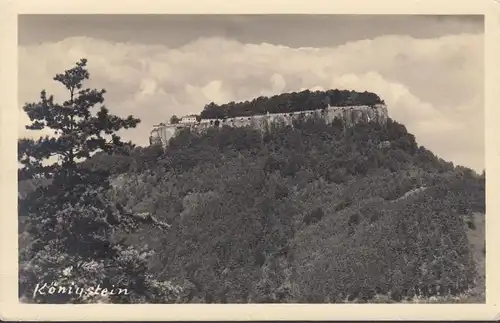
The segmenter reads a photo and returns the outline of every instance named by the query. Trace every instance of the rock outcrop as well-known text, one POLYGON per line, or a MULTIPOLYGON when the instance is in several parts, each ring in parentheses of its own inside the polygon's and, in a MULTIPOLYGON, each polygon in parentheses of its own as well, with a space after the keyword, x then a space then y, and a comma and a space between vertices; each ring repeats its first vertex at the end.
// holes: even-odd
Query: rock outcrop
POLYGON ((324 119, 326 123, 332 123, 336 117, 341 119, 349 126, 361 122, 377 122, 382 124, 386 122, 388 117, 388 113, 386 105, 382 104, 377 104, 372 106, 363 105, 353 106, 340 106, 342 107, 329 106, 323 109, 302 111, 286 113, 280 113, 239 117, 220 119, 202 119, 198 121, 180 123, 178 124, 162 124, 155 126, 151 133, 150 139, 150 143, 160 143, 165 146, 168 144, 169 139, 176 135, 178 131, 185 128, 189 128, 194 131, 202 131, 212 127, 220 127, 225 125, 232 127, 248 127, 263 130, 272 123, 276 123, 293 126, 293 121, 302 118, 318 117, 324 119))

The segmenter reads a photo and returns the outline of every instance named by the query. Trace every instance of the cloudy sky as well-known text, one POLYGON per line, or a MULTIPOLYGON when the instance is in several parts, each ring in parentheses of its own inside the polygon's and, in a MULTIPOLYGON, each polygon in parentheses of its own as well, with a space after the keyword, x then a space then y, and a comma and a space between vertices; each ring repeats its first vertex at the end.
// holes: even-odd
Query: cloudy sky
MULTIPOLYGON (((484 80, 483 43, 484 29, 482 16, 462 16, 280 15, 241 16, 199 15, 27 15, 19 17, 19 109, 24 103, 38 101, 40 90, 45 89, 59 100, 68 99, 64 88, 52 80, 53 75, 71 67, 82 57, 87 58, 91 78, 87 86, 107 89, 106 105, 114 114, 123 115, 133 114, 143 120, 139 127, 124 133, 124 138, 146 146, 152 125, 167 120, 173 114, 199 113, 208 102, 222 103, 304 89, 349 89, 375 92, 385 100, 391 117, 404 124, 419 142, 443 158, 481 171, 484 167, 484 80)), ((22 112, 19 127, 21 136, 34 136, 23 127, 28 120, 22 112)))

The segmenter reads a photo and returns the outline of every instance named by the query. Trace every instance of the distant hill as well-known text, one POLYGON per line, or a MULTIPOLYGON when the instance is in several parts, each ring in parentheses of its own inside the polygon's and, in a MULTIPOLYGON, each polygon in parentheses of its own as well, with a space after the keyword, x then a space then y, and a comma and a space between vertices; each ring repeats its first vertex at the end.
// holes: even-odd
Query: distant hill
MULTIPOLYGON (((393 301, 443 295, 461 295, 484 285, 484 256, 480 250, 481 234, 474 223, 484 223, 485 201, 485 175, 441 159, 425 148, 417 145, 415 138, 403 125, 389 118, 386 123, 362 122, 347 128, 339 118, 329 124, 313 118, 296 121, 293 127, 275 125, 263 134, 253 129, 228 127, 212 128, 202 133, 182 130, 165 149, 159 146, 131 148, 128 157, 98 154, 81 166, 107 171, 113 174, 113 188, 108 192, 116 202, 135 212, 147 212, 173 225, 165 235, 153 227, 145 227, 135 235, 123 234, 129 244, 148 245, 156 250, 156 257, 150 264, 149 271, 160 279, 168 279, 184 286, 186 293, 183 302, 232 303, 261 302, 315 302, 374 301, 382 296, 393 301)), ((205 117, 213 116, 210 111, 227 111, 227 115, 268 110, 277 103, 257 99, 250 102, 204 109, 205 117)), ((319 102, 325 98, 321 91, 277 96, 274 100, 295 98, 294 109, 304 107, 297 102, 319 102)), ((484 302, 484 288, 478 299, 484 302)))

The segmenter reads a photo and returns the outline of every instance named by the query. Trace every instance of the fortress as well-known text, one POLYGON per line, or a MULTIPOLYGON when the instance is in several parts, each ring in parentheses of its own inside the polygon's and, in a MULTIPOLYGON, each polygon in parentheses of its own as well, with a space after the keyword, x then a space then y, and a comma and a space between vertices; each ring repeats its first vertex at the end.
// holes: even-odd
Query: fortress
POLYGON ((224 126, 237 127, 249 127, 263 131, 270 124, 275 123, 293 126, 293 121, 299 118, 309 118, 315 116, 325 120, 326 123, 331 123, 337 116, 349 126, 359 122, 371 122, 386 123, 388 116, 388 112, 385 104, 375 104, 373 105, 333 106, 329 105, 322 109, 270 114, 235 117, 219 119, 201 119, 195 115, 189 115, 182 117, 178 123, 174 124, 166 124, 162 123, 154 126, 150 136, 150 144, 161 144, 164 146, 168 145, 169 139, 173 137, 181 130, 185 128, 189 128, 194 131, 202 131, 212 127, 220 127, 224 126))

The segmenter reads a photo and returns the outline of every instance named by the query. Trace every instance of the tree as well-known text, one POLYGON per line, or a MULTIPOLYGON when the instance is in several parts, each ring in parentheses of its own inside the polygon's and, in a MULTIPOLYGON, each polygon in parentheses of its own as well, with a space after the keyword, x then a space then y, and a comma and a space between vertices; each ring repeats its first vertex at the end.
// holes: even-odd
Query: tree
MULTIPOLYGON (((69 91, 69 99, 61 104, 55 103, 53 96, 49 96, 42 90, 40 102, 26 104, 23 108, 33 123, 25 127, 32 130, 50 129, 54 135, 42 137, 37 140, 23 138, 18 141, 18 160, 23 166, 19 171, 20 178, 45 178, 51 181, 49 185, 39 187, 19 203, 19 213, 28 217, 28 232, 33 239, 33 243, 20 252, 20 296, 33 294, 35 284, 44 281, 66 284, 68 277, 60 273, 65 268, 82 288, 99 284, 120 285, 124 288, 131 288, 143 298, 147 286, 157 289, 155 280, 149 280, 145 272, 146 264, 145 251, 131 248, 113 240, 116 232, 130 231, 138 227, 140 222, 158 222, 150 216, 135 216, 109 200, 107 193, 109 186, 108 173, 91 169, 81 164, 99 150, 108 153, 130 150, 115 132, 120 130, 135 127, 141 120, 130 116, 125 119, 110 114, 104 105, 94 114, 92 108, 103 103, 105 90, 83 88, 83 82, 89 78, 85 59, 81 59, 75 67, 55 76, 54 80, 62 84, 69 91)), ((63 295, 59 294, 49 299, 34 299, 39 302, 85 302, 75 295, 63 295)), ((120 301, 130 302, 133 298, 128 297, 120 301)), ((163 296, 153 295, 157 300, 163 296)))
POLYGON ((170 124, 177 124, 179 123, 181 119, 176 116, 177 115, 172 115, 170 119, 170 124))
POLYGON ((19 140, 18 146, 19 162, 24 166, 20 172, 21 179, 42 176, 50 178, 63 171, 69 171, 73 176, 77 171, 76 163, 90 157, 94 152, 101 150, 110 153, 124 146, 124 144, 116 133, 123 128, 127 129, 135 127, 141 120, 129 116, 125 119, 109 114, 109 110, 103 105, 95 115, 90 111, 98 104, 103 103, 106 90, 83 89, 83 81, 90 78, 86 66, 87 60, 83 59, 76 63, 76 67, 67 70, 62 74, 57 74, 53 79, 65 86, 69 93, 69 99, 61 104, 55 103, 53 96, 47 97, 46 91, 42 90, 39 102, 25 104, 23 109, 33 123, 25 128, 33 130, 51 129, 55 135, 51 137, 42 137, 37 140, 23 138, 19 140), (54 157, 58 158, 58 163, 46 164, 46 160, 54 157))

